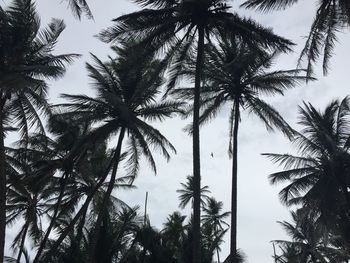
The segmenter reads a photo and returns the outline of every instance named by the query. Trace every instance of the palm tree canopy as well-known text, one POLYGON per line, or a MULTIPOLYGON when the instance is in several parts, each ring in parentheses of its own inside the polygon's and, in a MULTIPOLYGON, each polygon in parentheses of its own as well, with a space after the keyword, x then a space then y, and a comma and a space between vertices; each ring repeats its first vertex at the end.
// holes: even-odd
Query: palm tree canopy
MULTIPOLYGON (((288 154, 265 154, 272 160, 284 166, 286 170, 282 172, 275 173, 270 175, 271 183, 276 183, 292 181, 290 185, 282 190, 280 194, 281 199, 284 203, 291 204, 295 201, 300 202, 307 201, 309 198, 319 202, 325 202, 322 207, 330 207, 332 200, 340 198, 341 190, 339 189, 343 183, 349 187, 349 179, 348 179, 350 160, 349 150, 350 134, 350 124, 348 120, 350 113, 350 100, 347 96, 342 102, 336 100, 327 106, 324 112, 320 112, 314 108, 311 104, 304 104, 304 108, 300 107, 300 119, 299 123, 304 127, 300 133, 297 133, 293 141, 298 147, 301 156, 295 156, 288 154), (327 193, 320 193, 322 185, 327 184, 327 193)), ((344 192, 343 195, 341 203, 345 202, 344 192)))
POLYGON ((279 240, 271 241, 278 245, 282 252, 282 254, 276 257, 277 262, 347 262, 348 257, 342 249, 335 247, 332 243, 333 237, 329 234, 331 233, 322 223, 319 216, 315 213, 307 208, 301 208, 295 212, 291 212, 292 220, 292 224, 286 221, 278 222, 284 229, 293 241, 279 240))
POLYGON ((152 149, 158 149, 168 159, 170 158, 169 149, 175 153, 175 150, 171 143, 156 129, 149 125, 146 121, 163 120, 177 113, 181 113, 182 102, 171 100, 156 101, 161 92, 161 86, 163 82, 162 76, 164 69, 161 62, 153 58, 152 52, 131 49, 130 43, 123 43, 122 47, 115 47, 118 58, 117 60, 110 58, 110 62, 104 63, 95 56, 91 55, 96 65, 87 64, 86 66, 93 85, 97 92, 97 98, 89 97, 85 95, 68 95, 64 94, 63 97, 68 99, 72 102, 54 106, 62 116, 74 116, 78 119, 83 120, 87 120, 93 125, 98 124, 85 139, 86 142, 100 140, 108 140, 118 131, 123 127, 129 136, 129 141, 127 147, 128 160, 127 158, 129 175, 136 175, 139 168, 139 158, 142 153, 146 157, 154 171, 156 170, 155 164, 152 153, 152 149))
POLYGON ((273 47, 278 47, 288 51, 291 42, 275 35, 269 30, 264 28, 252 20, 240 18, 237 14, 229 12, 230 7, 227 0, 207 0, 203 1, 193 0, 173 0, 175 1, 163 0, 152 1, 150 0, 134 0, 135 3, 147 8, 130 14, 124 15, 114 20, 116 23, 114 26, 102 31, 100 35, 101 39, 108 42, 113 41, 119 38, 136 38, 142 41, 150 41, 156 46, 160 45, 159 40, 169 44, 176 39, 176 34, 183 29, 185 37, 181 40, 191 41, 196 31, 198 26, 204 26, 207 37, 218 32, 226 32, 243 38, 248 42, 256 41, 266 46, 273 47))
POLYGON ((172 1, 164 0, 155 1, 141 0, 133 1, 141 5, 145 9, 133 13, 121 16, 115 19, 115 25, 101 32, 99 36, 103 41, 108 42, 115 41, 121 39, 137 39, 140 43, 148 45, 155 49, 162 47, 168 51, 166 58, 167 63, 173 64, 170 70, 172 76, 168 84, 168 89, 173 88, 177 82, 177 73, 181 68, 181 64, 185 58, 191 54, 197 32, 199 27, 203 27, 207 41, 210 42, 211 38, 221 34, 234 35, 249 45, 254 46, 256 45, 267 48, 276 49, 283 51, 288 51, 293 43, 288 40, 276 35, 269 29, 263 27, 252 20, 240 17, 235 13, 229 11, 231 7, 227 4, 228 0, 207 0, 203 1, 195 0, 176 0, 172 1))
MULTIPOLYGON (((307 67, 309 76, 312 73, 313 65, 319 58, 323 52, 323 68, 324 74, 327 74, 329 67, 329 61, 334 49, 335 44, 337 41, 337 37, 336 33, 349 27, 350 23, 350 4, 348 0, 322 0, 318 2, 318 6, 315 18, 312 25, 306 42, 303 50, 300 56, 299 63, 300 63, 302 59, 306 57, 308 66, 307 67)), ((268 11, 274 9, 284 9, 298 2, 298 0, 248 0, 242 5, 248 8, 256 8, 263 11, 268 11)))
MULTIPOLYGON (((193 176, 187 176, 186 179, 186 183, 181 183, 182 189, 179 189, 175 191, 180 194, 179 197, 180 202, 179 207, 181 208, 185 208, 188 204, 193 202, 194 190, 193 176)), ((200 193, 201 199, 201 204, 203 207, 206 203, 206 201, 209 197, 208 195, 210 192, 209 187, 204 185, 201 189, 200 193)))
POLYGON ((219 201, 212 197, 209 197, 207 201, 205 206, 203 208, 203 212, 202 221, 203 225, 211 226, 214 230, 214 232, 217 232, 224 231, 224 226, 229 226, 225 219, 229 218, 230 212, 224 212, 222 213, 223 206, 223 202, 219 201))
POLYGON ((350 114, 350 99, 347 97, 341 101, 336 100, 329 104, 323 112, 318 111, 310 104, 304 104, 304 107, 300 107, 300 119, 299 123, 303 128, 300 133, 296 133, 293 143, 297 146, 300 155, 282 154, 265 154, 274 162, 279 163, 286 170, 269 175, 271 183, 289 183, 280 193, 281 201, 287 205, 300 204, 311 207, 320 212, 327 223, 335 228, 340 227, 340 231, 346 234, 349 227, 348 221, 349 219, 349 203, 350 199, 348 190, 349 186, 350 160, 350 124, 349 120, 350 114), (337 221, 341 219, 340 223, 337 221))
MULTIPOLYGON (((253 48, 243 43, 237 37, 223 37, 217 47, 209 43, 206 47, 206 52, 204 72, 204 83, 201 96, 202 104, 202 113, 200 119, 201 124, 203 124, 216 116, 225 104, 230 103, 234 103, 238 100, 240 107, 257 116, 262 120, 268 130, 279 129, 290 138, 293 136, 293 131, 274 107, 263 100, 261 97, 265 96, 282 95, 289 89, 309 79, 302 75, 303 70, 269 70, 277 56, 278 52, 269 53, 260 48, 253 48)), ((177 97, 184 99, 193 97, 193 88, 177 88, 173 93, 177 97)), ((194 69, 192 65, 193 57, 179 74, 191 77, 194 73, 194 69)), ((234 115, 234 107, 232 107, 232 113, 230 118, 231 136, 232 134, 234 115)))
POLYGON ((65 65, 71 63, 77 56, 76 54, 56 55, 52 54, 58 39, 65 27, 63 20, 53 19, 47 28, 40 30, 40 22, 33 0, 16 0, 6 9, 0 8, 1 25, 0 28, 0 74, 1 106, 4 113, 3 120, 5 126, 14 127, 15 123, 23 135, 28 135, 28 130, 36 123, 42 132, 44 129, 37 111, 47 110, 47 103, 46 99, 47 91, 47 85, 44 79, 55 79, 61 77, 65 71, 65 65))

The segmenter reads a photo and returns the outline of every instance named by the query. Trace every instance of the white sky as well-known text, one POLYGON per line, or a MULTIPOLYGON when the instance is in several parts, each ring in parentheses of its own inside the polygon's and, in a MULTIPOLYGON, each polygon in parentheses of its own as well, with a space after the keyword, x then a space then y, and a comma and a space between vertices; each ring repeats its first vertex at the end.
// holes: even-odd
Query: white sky
MULTIPOLYGON (((238 201, 238 243, 248 257, 250 263, 272 263, 272 249, 271 240, 287 238, 283 231, 275 221, 289 220, 288 209, 281 205, 277 195, 282 186, 271 186, 267 179, 267 175, 280 169, 259 154, 263 152, 275 152, 279 153, 292 151, 288 142, 280 133, 268 133, 261 122, 253 116, 243 115, 239 136, 238 201)), ((113 55, 108 45, 97 40, 94 36, 103 29, 112 24, 110 20, 124 14, 136 10, 136 6, 125 0, 88 0, 94 16, 94 21, 85 19, 77 21, 66 7, 66 2, 58 0, 36 0, 43 26, 47 24, 51 18, 63 18, 67 25, 57 45, 56 53, 79 53, 84 56, 69 67, 66 76, 62 79, 51 84, 50 103, 62 101, 58 97, 60 93, 82 94, 93 95, 85 69, 85 62, 90 61, 89 52, 93 53, 103 60, 109 55, 113 55)), ((175 146, 178 152, 169 163, 157 158, 158 173, 155 177, 147 165, 142 167, 140 174, 135 183, 138 189, 127 192, 114 193, 130 205, 143 205, 145 192, 149 192, 148 212, 152 225, 161 228, 168 215, 178 209, 178 196, 176 191, 180 186, 180 182, 184 182, 187 174, 192 174, 191 139, 181 130, 190 120, 173 119, 163 124, 155 124, 175 146)), ((319 67, 317 71, 318 81, 298 87, 286 93, 284 97, 279 97, 269 100, 281 113, 290 124, 295 127, 298 105, 305 101, 323 109, 332 99, 341 98, 349 94, 349 86, 350 34, 339 34, 339 41, 332 59, 330 75, 323 78, 319 67)), ((224 202, 226 212, 230 210, 231 162, 228 158, 228 109, 224 109, 215 120, 201 130, 201 142, 202 184, 209 186, 215 198, 224 202), (213 151, 214 159, 210 156, 213 151)), ((314 15, 316 1, 305 0, 286 11, 263 14, 234 8, 239 14, 250 16, 266 26, 273 28, 275 32, 298 44, 295 48, 295 53, 281 56, 274 68, 291 69, 295 67, 297 59, 314 15)), ((225 243, 222 247, 222 259, 226 257, 229 251, 228 234, 225 243)), ((8 244, 16 229, 12 229, 8 233, 8 244)), ((241 1, 233 1, 235 8, 241 1)), ((11 0, 3 0, 3 4, 8 4, 11 0)), ((189 213, 189 209, 182 212, 189 213)))

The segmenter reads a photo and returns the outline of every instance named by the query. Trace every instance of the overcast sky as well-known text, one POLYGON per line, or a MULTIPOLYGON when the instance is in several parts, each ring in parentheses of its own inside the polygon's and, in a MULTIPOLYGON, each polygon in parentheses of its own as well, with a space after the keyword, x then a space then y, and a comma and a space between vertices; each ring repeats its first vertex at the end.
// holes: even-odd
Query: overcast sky
MULTIPOLYGON (((283 186, 271 186, 267 179, 268 174, 280 170, 260 154, 264 152, 284 153, 293 151, 288 142, 280 133, 268 133, 262 123, 253 116, 243 115, 239 135, 238 200, 238 245, 248 257, 248 263, 271 263, 273 250, 270 240, 288 238, 276 221, 289 220, 289 211, 279 203, 278 192, 283 186)), ((108 45, 98 40, 93 36, 112 24, 111 19, 138 9, 138 7, 125 0, 88 0, 95 19, 79 21, 75 19, 67 8, 65 0, 37 0, 37 5, 42 21, 42 25, 46 25, 51 18, 63 18, 67 27, 59 39, 55 53, 78 53, 84 55, 72 65, 63 79, 51 83, 50 102, 55 103, 61 101, 58 97, 60 93, 82 94, 93 95, 86 72, 84 63, 91 60, 89 53, 90 51, 104 61, 108 55, 113 55, 108 45)), ((130 205, 143 205, 146 190, 149 192, 148 212, 152 225, 161 228, 169 213, 178 210, 178 196, 176 191, 185 180, 186 176, 192 173, 191 139, 181 130, 190 120, 173 119, 163 124, 155 124, 177 148, 177 153, 168 164, 157 155, 158 173, 155 177, 147 165, 143 166, 135 183, 138 189, 127 192, 114 193, 130 205)), ((280 112, 285 119, 294 127, 297 119, 297 108, 303 101, 310 102, 321 109, 333 99, 342 98, 350 93, 349 88, 350 34, 339 34, 339 42, 331 62, 331 70, 328 77, 322 77, 320 66, 317 70, 318 81, 298 87, 286 93, 284 97, 277 97, 269 100, 280 112)), ((230 210, 230 202, 231 162, 228 157, 228 127, 229 109, 225 108, 216 119, 201 130, 201 158, 202 184, 209 186, 215 198, 224 202, 226 212, 230 210)), ((290 39, 297 44, 294 54, 280 56, 274 68, 293 70, 315 13, 315 1, 305 0, 286 11, 263 14, 243 10, 237 8, 240 1, 232 1, 234 6, 233 11, 245 16, 250 16, 266 26, 273 28, 275 33, 290 39)), ((226 257, 229 250, 228 235, 222 249, 222 258, 226 257)), ((12 239, 14 228, 8 232, 8 241, 12 239)), ((2 0, 3 4, 9 4, 11 0, 2 0)), ((188 214, 190 210, 186 210, 182 213, 188 214)))

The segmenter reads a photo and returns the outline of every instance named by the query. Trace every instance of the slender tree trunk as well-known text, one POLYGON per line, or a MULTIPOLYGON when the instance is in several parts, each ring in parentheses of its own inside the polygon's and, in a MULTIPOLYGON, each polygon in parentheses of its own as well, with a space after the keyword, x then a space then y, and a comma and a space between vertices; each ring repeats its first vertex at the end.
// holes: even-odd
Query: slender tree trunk
POLYGON ((20 263, 20 260, 24 249, 25 241, 27 233, 29 227, 29 223, 27 222, 26 221, 24 228, 23 234, 22 235, 21 242, 17 258, 16 263, 20 263))
POLYGON ((203 68, 204 48, 204 26, 198 26, 198 46, 196 66, 195 81, 194 97, 193 116, 193 184, 194 190, 193 215, 193 263, 201 263, 201 247, 200 240, 201 242, 200 223, 200 214, 201 210, 200 197, 201 180, 200 171, 200 145, 199 122, 200 100, 201 78, 203 68))
POLYGON ((1 99, 0 104, 0 262, 4 262, 4 249, 5 245, 6 225, 6 166, 5 153, 4 136, 3 117, 4 112, 3 112, 5 101, 4 103, 4 99, 1 99))
MULTIPOLYGON (((145 203, 144 221, 144 227, 146 226, 147 216, 147 208, 148 196, 148 192, 146 192, 145 203)), ((144 245, 143 250, 141 256, 141 262, 144 263, 145 261, 146 252, 146 248, 144 245)))
POLYGON ((113 164, 117 159, 117 154, 115 153, 108 166, 104 175, 98 182, 93 190, 87 197, 83 205, 79 210, 70 223, 55 242, 48 253, 45 256, 42 261, 43 262, 48 262, 48 261, 57 250, 60 245, 62 242, 66 237, 73 229, 75 225, 83 214, 86 213, 90 203, 92 200, 95 194, 102 185, 106 179, 113 164))
POLYGON ((219 252, 219 248, 216 249, 217 255, 218 263, 220 263, 220 257, 219 252))
POLYGON ((80 253, 80 246, 81 240, 83 236, 83 230, 85 223, 87 211, 87 206, 85 210, 84 210, 77 228, 78 228, 76 238, 72 244, 72 250, 74 255, 78 255, 76 254, 80 253))
POLYGON ((230 263, 236 263, 237 243, 237 171, 238 155, 237 157, 238 149, 238 141, 239 115, 239 98, 237 97, 234 102, 234 112, 235 116, 234 117, 233 140, 232 166, 232 181, 231 204, 231 233, 230 242, 231 240, 230 247, 230 263))
POLYGON ((33 261, 33 263, 38 263, 38 261, 45 247, 47 241, 55 223, 56 223, 56 221, 59 210, 64 194, 66 186, 68 180, 68 176, 65 172, 64 174, 62 180, 60 184, 60 191, 57 202, 55 206, 54 213, 50 222, 50 224, 41 243, 37 253, 33 261))
POLYGON ((122 148, 122 143, 124 138, 125 132, 125 128, 123 127, 120 132, 116 149, 116 161, 114 164, 112 172, 111 177, 106 193, 105 193, 97 219, 95 223, 95 228, 92 235, 90 248, 89 251, 90 256, 89 260, 91 263, 95 263, 96 262, 95 257, 95 252, 98 240, 100 235, 101 223, 104 216, 106 215, 108 202, 115 185, 117 171, 120 157, 122 148))
POLYGON ((148 192, 146 192, 145 203, 145 208, 144 212, 145 210, 144 215, 144 225, 146 225, 147 217, 147 210, 148 196, 148 192))
POLYGON ((86 219, 87 210, 87 206, 86 208, 83 212, 82 218, 79 224, 78 229, 76 241, 78 241, 75 243, 80 244, 81 240, 83 236, 83 231, 86 219))

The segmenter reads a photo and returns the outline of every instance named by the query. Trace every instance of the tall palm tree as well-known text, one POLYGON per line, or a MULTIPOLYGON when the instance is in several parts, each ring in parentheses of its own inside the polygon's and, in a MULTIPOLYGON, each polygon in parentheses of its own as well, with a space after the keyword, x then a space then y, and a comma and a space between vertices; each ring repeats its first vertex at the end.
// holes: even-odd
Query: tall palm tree
POLYGON ((302 132, 296 133, 293 143, 298 147, 299 155, 285 154, 264 154, 272 161, 284 166, 284 171, 274 173, 270 175, 270 180, 272 184, 288 182, 288 185, 281 190, 280 195, 280 199, 285 205, 302 204, 317 212, 321 213, 321 218, 328 227, 341 234, 348 244, 350 244, 350 217, 349 213, 350 209, 350 196, 348 189, 350 185, 348 176, 350 171, 350 99, 347 97, 340 101, 336 100, 329 104, 323 112, 318 111, 310 104, 304 104, 304 107, 299 108, 300 115, 299 124, 303 126, 302 132))
POLYGON ((236 13, 232 13, 228 10, 232 8, 227 4, 227 0, 134 0, 135 2, 143 7, 150 7, 130 14, 124 15, 114 20, 116 24, 103 32, 99 35, 103 41, 110 42, 119 39, 125 39, 136 38, 140 43, 148 45, 156 49, 163 48, 170 50, 166 57, 169 59, 173 66, 170 71, 172 76, 167 89, 172 89, 177 82, 178 72, 182 62, 192 51, 192 47, 196 44, 196 54, 194 86, 193 111, 193 165, 194 187, 194 197, 193 214, 194 218, 193 231, 193 263, 200 263, 200 188, 200 146, 199 123, 200 93, 203 71, 204 47, 206 41, 210 42, 212 37, 218 34, 218 32, 224 32, 241 37, 243 40, 255 45, 257 44, 270 47, 277 47, 284 50, 288 49, 291 42, 275 35, 269 30, 262 27, 251 20, 239 17, 236 13))
MULTIPOLYGON (((62 95, 72 102, 56 106, 61 112, 62 116, 75 116, 79 119, 88 119, 91 124, 96 126, 85 139, 88 143, 98 140, 107 141, 118 133, 117 145, 112 149, 111 175, 108 186, 100 206, 100 210, 95 223, 95 227, 90 249, 92 262, 96 260, 94 255, 103 216, 107 211, 106 207, 116 181, 118 166, 122 156, 122 144, 126 135, 128 138, 126 164, 127 175, 134 179, 139 169, 139 159, 143 153, 155 173, 157 168, 150 148, 158 150, 168 161, 170 157, 169 150, 175 152, 174 146, 158 131, 147 122, 157 120, 163 120, 181 111, 182 102, 178 102, 167 100, 156 102, 163 82, 162 74, 164 70, 160 61, 154 59, 153 53, 146 50, 136 49, 129 43, 124 42, 122 46, 113 48, 117 54, 117 60, 111 58, 109 62, 104 63, 95 56, 93 56, 96 65, 86 64, 89 74, 98 95, 94 98, 83 95, 62 95)), ((90 195, 65 231, 60 236, 53 247, 51 253, 55 250, 77 221, 92 199, 90 195)), ((96 186, 95 191, 103 184, 109 172, 109 169, 96 186)))
MULTIPOLYGON (((268 130, 273 130, 274 127, 280 129, 287 137, 292 137, 293 131, 274 108, 259 97, 265 95, 270 96, 278 94, 282 95, 286 90, 307 79, 308 78, 301 76, 302 70, 290 70, 284 71, 280 70, 272 71, 268 71, 278 53, 279 52, 268 53, 260 48, 253 47, 241 42, 237 37, 226 37, 224 34, 217 47, 211 44, 206 45, 206 52, 204 72, 204 85, 202 89, 202 113, 199 121, 202 124, 216 116, 223 106, 229 104, 231 111, 231 115, 229 119, 230 125, 230 139, 229 148, 232 155, 232 185, 231 208, 231 255, 235 255, 237 248, 237 196, 238 130, 241 117, 241 110, 244 109, 260 118, 268 130)), ((192 88, 183 88, 173 91, 178 97, 184 99, 193 97, 194 92, 192 88)), ((190 61, 181 74, 193 74, 194 70, 190 61)))
MULTIPOLYGON (((180 202, 179 207, 183 209, 184 209, 190 202, 193 207, 194 191, 194 185, 193 176, 190 175, 186 177, 186 183, 181 183, 182 189, 179 189, 175 191, 180 194, 179 197, 180 202)), ((211 193, 208 186, 204 186, 202 187, 201 188, 200 194, 201 200, 200 198, 201 206, 204 207, 206 203, 206 202, 209 198, 208 194, 211 193)))
MULTIPOLYGON (((318 6, 314 20, 304 47, 300 55, 299 64, 305 56, 307 60, 307 71, 309 75, 311 75, 314 63, 319 59, 321 54, 323 53, 323 70, 324 74, 327 74, 329 67, 329 61, 332 55, 337 38, 337 33, 346 29, 350 26, 350 4, 348 0, 322 0, 317 2, 318 6)), ((284 9, 298 2, 298 0, 246 0, 243 6, 250 8, 255 8, 262 11, 279 10, 284 9)))
POLYGON ((4 132, 7 126, 18 128, 21 136, 28 136, 28 131, 35 125, 39 130, 44 130, 39 116, 39 112, 45 112, 47 108, 46 93, 47 95, 47 85, 44 79, 55 79, 61 77, 65 71, 65 64, 70 63, 76 55, 53 55, 52 52, 59 36, 65 27, 63 21, 54 19, 46 29, 40 30, 40 21, 35 9, 34 4, 32 0, 14 0, 10 6, 6 9, 0 8, 0 36, 0 141, 0 246, 0 262, 3 262, 3 252, 5 240, 6 211, 5 207, 6 203, 6 187, 4 139, 5 135, 4 132))

